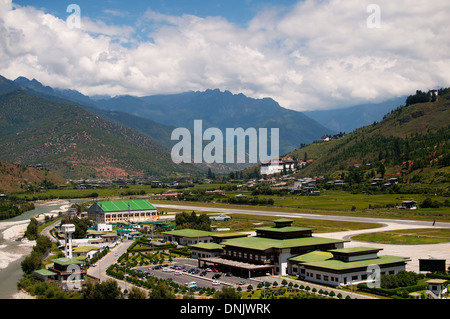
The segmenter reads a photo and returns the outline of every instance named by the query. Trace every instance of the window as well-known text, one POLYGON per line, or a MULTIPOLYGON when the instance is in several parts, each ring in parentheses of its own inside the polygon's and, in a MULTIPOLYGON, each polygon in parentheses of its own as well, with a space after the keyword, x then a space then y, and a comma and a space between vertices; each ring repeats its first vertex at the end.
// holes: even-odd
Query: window
POLYGON ((329 281, 329 277, 325 275, 324 276, 324 281, 329 281))
POLYGON ((353 280, 358 280, 358 275, 354 275, 353 277, 352 275, 352 280, 355 281, 353 280))

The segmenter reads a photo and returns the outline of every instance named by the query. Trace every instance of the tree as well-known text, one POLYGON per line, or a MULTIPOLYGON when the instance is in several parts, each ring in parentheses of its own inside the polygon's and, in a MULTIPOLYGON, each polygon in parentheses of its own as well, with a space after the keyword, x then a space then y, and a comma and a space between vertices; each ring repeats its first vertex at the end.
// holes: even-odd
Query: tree
POLYGON ((120 289, 116 281, 111 279, 105 281, 100 283, 93 283, 88 281, 82 291, 82 295, 83 299, 123 299, 123 294, 120 289))
POLYGON ((24 234, 25 237, 30 240, 34 240, 37 238, 38 234, 38 222, 35 218, 31 218, 26 230, 24 234))
POLYGON ((34 271, 38 269, 40 269, 42 264, 38 254, 34 252, 28 256, 21 262, 21 266, 22 270, 25 274, 30 274, 34 271))
POLYGON ((383 179, 386 171, 385 167, 383 163, 382 162, 378 168, 378 171, 377 171, 380 175, 381 173, 381 176, 383 179))
POLYGON ((128 299, 145 299, 147 298, 147 294, 142 290, 138 288, 133 286, 128 294, 128 299))
POLYGON ((169 288, 166 284, 162 282, 158 282, 158 283, 151 291, 150 296, 149 294, 149 299, 175 299, 175 295, 171 292, 169 288))
POLYGON ((222 290, 218 290, 214 295, 214 298, 217 299, 240 299, 241 297, 240 293, 235 290, 235 288, 231 287, 223 287, 222 290))

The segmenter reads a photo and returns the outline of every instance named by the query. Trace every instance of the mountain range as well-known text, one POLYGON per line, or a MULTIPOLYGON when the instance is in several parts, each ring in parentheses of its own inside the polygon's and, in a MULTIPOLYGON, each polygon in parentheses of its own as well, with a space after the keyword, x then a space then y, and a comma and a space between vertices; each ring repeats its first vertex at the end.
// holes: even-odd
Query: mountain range
MULTIPOLYGON (((209 167, 219 171, 238 169, 243 167, 230 165, 175 165, 170 158, 170 149, 177 142, 170 139, 172 131, 177 127, 185 127, 192 130, 194 120, 202 119, 204 128, 215 127, 224 130, 228 128, 280 128, 280 153, 285 154, 293 151, 299 147, 320 139, 323 134, 334 134, 336 130, 331 130, 318 122, 326 123, 325 115, 314 114, 318 121, 312 119, 301 112, 285 109, 271 98, 255 99, 246 96, 216 89, 202 92, 187 92, 178 94, 137 97, 133 96, 101 97, 88 97, 75 90, 54 88, 42 85, 39 81, 20 77, 12 81, 0 76, 0 106, 2 110, 0 121, 0 159, 23 164, 33 164, 40 163, 66 177, 112 177, 178 174, 197 174, 209 167)), ((348 109, 354 118, 363 118, 362 113, 369 113, 370 105, 358 112, 356 107, 348 109)))
POLYGON ((188 164, 182 164, 178 165, 172 162, 169 151, 162 145, 145 135, 133 129, 106 120, 76 105, 52 101, 41 97, 35 96, 21 90, 0 95, 0 156, 2 160, 26 165, 33 164, 41 164, 46 167, 66 178, 78 179, 87 178, 116 178, 132 176, 162 176, 190 174, 198 174, 200 170, 188 164))
POLYGON ((307 116, 315 120, 324 126, 336 132, 350 132, 361 127, 366 126, 378 121, 382 120, 383 116, 403 104, 407 97, 403 96, 401 97, 393 98, 381 103, 375 103, 358 105, 345 108, 327 110, 309 111, 302 112, 307 116))

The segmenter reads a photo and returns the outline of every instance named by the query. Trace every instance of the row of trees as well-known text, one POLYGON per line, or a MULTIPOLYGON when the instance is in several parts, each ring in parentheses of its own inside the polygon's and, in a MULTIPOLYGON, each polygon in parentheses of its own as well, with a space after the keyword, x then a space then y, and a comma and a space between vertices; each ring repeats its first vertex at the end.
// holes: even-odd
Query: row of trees
POLYGON ((207 215, 206 214, 202 214, 198 215, 193 211, 192 213, 183 212, 176 215, 175 219, 176 225, 176 229, 182 229, 186 228, 193 229, 209 231, 211 230, 211 221, 207 215))
POLYGON ((3 203, 0 203, 0 220, 2 220, 12 218, 21 215, 23 212, 27 211, 32 210, 35 208, 33 203, 25 202, 21 202, 7 201, 3 203))

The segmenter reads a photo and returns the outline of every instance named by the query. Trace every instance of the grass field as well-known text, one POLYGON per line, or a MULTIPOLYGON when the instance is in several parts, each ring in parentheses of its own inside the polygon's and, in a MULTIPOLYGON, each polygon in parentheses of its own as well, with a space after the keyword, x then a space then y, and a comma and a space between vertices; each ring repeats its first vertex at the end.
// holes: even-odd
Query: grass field
POLYGON ((375 233, 359 235, 352 237, 352 240, 380 243, 389 244, 414 245, 435 244, 450 242, 450 229, 437 229, 431 228, 429 229, 409 229, 375 233))

